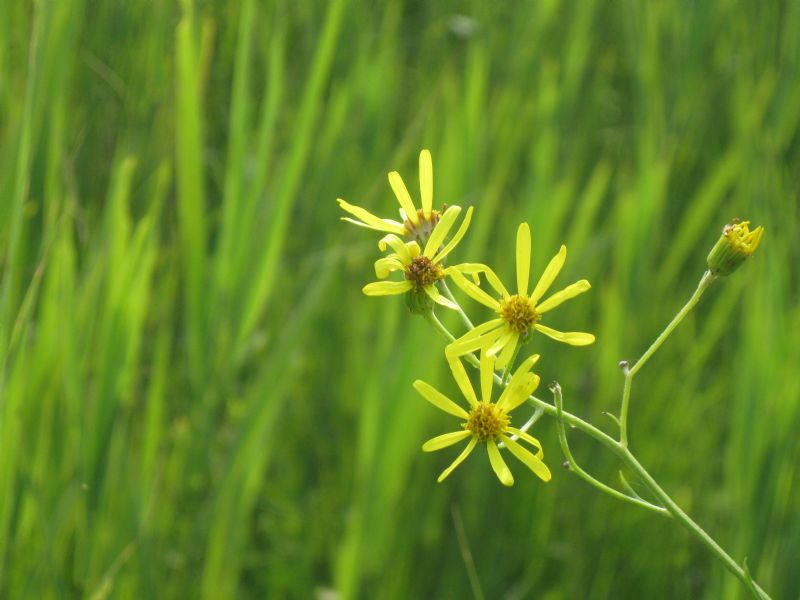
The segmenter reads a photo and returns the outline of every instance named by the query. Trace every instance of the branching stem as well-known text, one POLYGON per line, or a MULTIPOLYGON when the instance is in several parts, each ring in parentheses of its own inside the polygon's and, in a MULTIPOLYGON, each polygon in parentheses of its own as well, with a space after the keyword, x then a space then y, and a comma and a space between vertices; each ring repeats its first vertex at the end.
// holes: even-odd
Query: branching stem
POLYGON ((623 447, 628 447, 628 417, 632 380, 635 375, 654 354, 698 302, 705 291, 717 277, 710 271, 706 271, 702 277, 696 289, 691 297, 641 357, 630 367, 625 363, 621 363, 625 379, 624 380, 619 422, 620 426, 620 442, 623 447))

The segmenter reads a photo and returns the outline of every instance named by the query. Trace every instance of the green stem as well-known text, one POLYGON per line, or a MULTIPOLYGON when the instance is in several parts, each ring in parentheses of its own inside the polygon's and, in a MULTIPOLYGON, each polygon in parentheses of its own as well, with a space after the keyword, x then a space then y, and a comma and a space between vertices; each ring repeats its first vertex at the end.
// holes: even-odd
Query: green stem
POLYGON ((644 467, 638 461, 628 448, 620 446, 621 453, 618 454, 624 463, 634 470, 653 495, 664 505, 671 515, 704 544, 709 551, 720 560, 727 569, 732 573, 749 589, 751 584, 760 596, 760 600, 770 600, 770 596, 748 576, 747 572, 728 554, 724 551, 714 539, 685 513, 659 485, 644 467))
POLYGON ((627 495, 613 488, 598 480, 585 471, 578 465, 571 452, 567 440, 563 417, 563 399, 559 383, 553 383, 550 388, 554 396, 557 416, 556 423, 559 441, 563 452, 567 460, 566 466, 589 484, 603 492, 619 500, 633 504, 664 516, 671 516, 665 508, 650 503, 642 499, 627 495))
POLYGON ((511 358, 505 368, 502 376, 501 377, 501 385, 507 386, 511 376, 512 369, 522 345, 518 340, 511 358))
POLYGON ((458 307, 457 311, 468 330, 474 329, 474 325, 458 303, 447 285, 445 279, 441 279, 439 282, 441 289, 447 298, 456 304, 458 307))
POLYGON ((625 377, 620 413, 620 442, 624 448, 628 446, 628 430, 627 426, 632 379, 635 375, 661 346, 698 302, 705 291, 717 277, 709 270, 704 273, 696 289, 691 297, 641 357, 636 362, 632 367, 628 368, 627 363, 621 363, 625 377))

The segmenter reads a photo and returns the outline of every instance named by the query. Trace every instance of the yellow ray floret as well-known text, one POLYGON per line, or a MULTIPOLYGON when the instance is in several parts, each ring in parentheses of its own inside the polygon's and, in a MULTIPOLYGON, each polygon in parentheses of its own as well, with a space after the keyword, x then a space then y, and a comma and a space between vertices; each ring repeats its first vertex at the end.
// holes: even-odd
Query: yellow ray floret
POLYGON ((419 177, 421 208, 417 209, 403 179, 398 172, 393 171, 388 174, 388 181, 400 206, 400 221, 378 217, 363 208, 351 204, 342 199, 337 199, 339 206, 355 218, 343 217, 342 220, 367 228, 392 234, 425 243, 433 231, 441 216, 440 211, 433 210, 433 170, 430 150, 424 149, 419 154, 419 177))
POLYGON ((571 345, 580 346, 591 344, 596 340, 593 334, 579 332, 561 332, 546 326, 540 322, 544 314, 570 299, 590 289, 590 283, 585 279, 576 282, 540 301, 550 288, 565 263, 567 249, 563 244, 558 253, 551 260, 531 292, 528 294, 531 250, 531 235, 528 223, 522 223, 518 229, 516 241, 516 267, 517 293, 511 294, 492 270, 483 264, 462 264, 452 275, 454 282, 468 295, 496 312, 497 317, 473 329, 447 347, 446 352, 449 357, 458 357, 485 347, 489 356, 497 356, 497 367, 502 368, 507 365, 521 340, 527 340, 533 331, 538 331, 554 339, 571 345), (488 293, 466 278, 465 274, 483 274, 498 296, 488 293))
POLYGON ((540 380, 539 376, 529 372, 540 356, 533 355, 522 363, 496 402, 492 403, 492 393, 495 359, 484 352, 480 360, 480 378, 481 400, 478 401, 475 391, 460 360, 456 358, 449 361, 453 375, 468 405, 467 410, 428 384, 420 380, 414 382, 415 389, 427 400, 440 409, 464 421, 460 430, 440 435, 429 440, 422 446, 423 451, 430 452, 446 448, 463 440, 470 439, 464 449, 437 480, 441 483, 474 449, 479 443, 485 445, 493 471, 503 485, 511 486, 514 480, 497 444, 501 441, 510 452, 543 481, 550 481, 551 473, 543 461, 543 451, 540 442, 525 432, 511 426, 511 412, 521 404, 536 388, 540 380), (510 436, 527 443, 535 449, 535 453, 524 447, 510 436))

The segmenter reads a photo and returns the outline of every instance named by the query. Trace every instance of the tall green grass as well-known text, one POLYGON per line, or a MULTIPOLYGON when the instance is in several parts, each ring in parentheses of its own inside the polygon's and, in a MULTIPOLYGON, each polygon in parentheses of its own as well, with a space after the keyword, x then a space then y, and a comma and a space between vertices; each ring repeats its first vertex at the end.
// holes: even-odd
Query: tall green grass
MULTIPOLYGON (((414 189, 419 148, 433 150, 435 201, 476 206, 474 223, 456 258, 493 264, 504 277, 513 269, 513 232, 521 219, 532 223, 535 273, 564 241, 571 252, 561 282, 587 277, 593 291, 559 311, 555 326, 594 331, 598 343, 578 351, 537 339, 542 381, 560 380, 568 409, 599 423, 617 407, 622 381, 616 362, 636 358, 691 293, 722 225, 733 216, 749 217, 767 230, 762 249, 739 273, 719 283, 636 379, 631 408, 631 446, 666 489, 778 598, 795 597, 799 588, 800 505, 796 464, 800 461, 799 278, 800 8, 793 2, 537 3, 300 2, 62 2, 0 3, 0 596, 12 598, 309 597, 332 588, 343 598, 471 597, 472 593, 452 515, 460 514, 483 592, 489 598, 744 597, 739 585, 676 525, 614 502, 557 468, 562 460, 551 421, 536 426, 555 478, 549 485, 521 476, 513 489, 501 489, 481 459, 468 462, 442 486, 434 478, 450 458, 421 454, 420 443, 448 424, 410 388, 417 377, 454 392, 436 335, 397 300, 365 298, 359 288, 372 279, 376 236, 338 221, 337 195, 388 216, 396 206, 384 174, 398 168, 414 189)), ((574 451, 584 466, 610 481, 617 479, 615 460, 573 433, 574 451)))

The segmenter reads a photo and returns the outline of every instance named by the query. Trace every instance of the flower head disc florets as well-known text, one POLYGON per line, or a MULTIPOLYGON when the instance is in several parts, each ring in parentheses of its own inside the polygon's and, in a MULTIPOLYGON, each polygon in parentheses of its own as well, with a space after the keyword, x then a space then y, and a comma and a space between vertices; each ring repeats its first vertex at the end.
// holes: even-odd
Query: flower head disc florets
POLYGON ((501 301, 499 310, 497 311, 499 315, 508 325, 511 330, 522 335, 526 334, 541 317, 536 311, 529 297, 515 294, 501 301))
POLYGON ((471 408, 467 422, 464 424, 464 428, 472 433, 479 441, 484 442, 488 440, 495 440, 506 430, 510 423, 510 417, 500 408, 495 404, 481 402, 471 408))
POLYGON ((425 242, 429 239, 440 219, 442 214, 446 209, 448 205, 444 205, 441 212, 436 210, 432 209, 429 215, 426 216, 424 211, 420 209, 416 214, 416 223, 409 218, 404 219, 403 225, 408 236, 417 241, 419 244, 424 246, 425 242))
POLYGON ((433 262, 433 260, 423 255, 419 255, 412 259, 405 269, 405 279, 414 283, 417 288, 428 286, 433 284, 437 281, 444 278, 445 274, 444 269, 441 264, 433 262))

